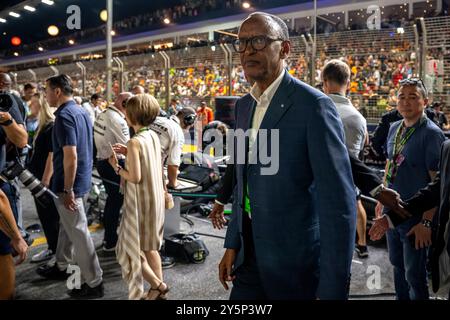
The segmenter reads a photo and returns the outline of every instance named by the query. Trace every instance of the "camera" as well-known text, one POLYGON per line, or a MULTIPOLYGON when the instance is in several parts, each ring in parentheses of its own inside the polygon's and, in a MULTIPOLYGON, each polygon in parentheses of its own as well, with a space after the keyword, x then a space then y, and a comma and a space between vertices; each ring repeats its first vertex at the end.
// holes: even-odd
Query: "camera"
POLYGON ((12 163, 13 164, 8 167, 1 172, 0 177, 4 180, 12 180, 17 177, 23 184, 32 194, 34 197, 38 198, 47 193, 57 200, 58 196, 56 195, 44 185, 43 185, 39 179, 38 179, 17 160, 12 163))
POLYGON ((13 99, 10 93, 4 92, 0 92, 0 112, 9 112, 9 111, 13 105, 13 99))

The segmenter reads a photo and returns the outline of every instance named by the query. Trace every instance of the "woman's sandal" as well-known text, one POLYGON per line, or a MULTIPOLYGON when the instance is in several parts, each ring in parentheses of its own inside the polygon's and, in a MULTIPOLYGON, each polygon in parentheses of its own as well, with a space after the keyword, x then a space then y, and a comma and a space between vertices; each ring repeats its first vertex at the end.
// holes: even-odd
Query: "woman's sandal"
POLYGON ((167 300, 166 294, 168 293, 170 289, 169 288, 167 284, 165 289, 161 289, 161 285, 165 283, 163 282, 161 282, 158 286, 157 288, 150 288, 150 290, 148 292, 146 300, 167 300), (151 291, 157 291, 160 293, 153 299, 149 299, 148 295, 149 296, 151 291))

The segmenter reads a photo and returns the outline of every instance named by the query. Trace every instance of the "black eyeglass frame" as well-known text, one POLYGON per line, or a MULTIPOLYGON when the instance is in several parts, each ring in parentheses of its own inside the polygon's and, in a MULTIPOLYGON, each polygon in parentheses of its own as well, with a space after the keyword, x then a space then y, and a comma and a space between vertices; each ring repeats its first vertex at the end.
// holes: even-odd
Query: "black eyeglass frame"
POLYGON ((287 41, 286 39, 278 38, 273 38, 263 35, 257 35, 259 36, 254 36, 249 38, 239 39, 240 38, 235 39, 232 43, 232 45, 234 49, 237 53, 242 53, 246 51, 249 42, 250 42, 252 49, 256 51, 260 51, 265 49, 268 45, 270 43, 276 41, 283 41, 281 42, 287 41), (255 46, 254 41, 257 39, 264 39, 264 46, 261 48, 255 48, 255 46), (239 48, 239 44, 236 43, 239 41, 245 41, 245 43, 244 48, 240 50, 239 48))

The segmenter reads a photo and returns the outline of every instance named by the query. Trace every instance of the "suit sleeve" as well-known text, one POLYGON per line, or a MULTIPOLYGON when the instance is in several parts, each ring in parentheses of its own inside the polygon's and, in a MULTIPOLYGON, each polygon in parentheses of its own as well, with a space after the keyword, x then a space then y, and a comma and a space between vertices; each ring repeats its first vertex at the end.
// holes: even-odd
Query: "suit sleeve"
POLYGON ((352 177, 348 152, 345 146, 343 126, 332 101, 327 97, 321 97, 308 115, 307 128, 307 141, 309 160, 312 170, 316 195, 314 207, 319 216, 320 232, 320 277, 317 295, 320 299, 347 299, 349 290, 351 261, 353 254, 356 226, 356 195, 352 177))
MULTIPOLYGON (((238 213, 240 202, 240 195, 237 194, 236 188, 234 188, 234 183, 232 182, 237 180, 234 178, 235 172, 235 166, 230 167, 230 164, 228 164, 227 169, 225 176, 227 176, 226 181, 224 181, 224 185, 219 193, 219 197, 223 196, 222 200, 226 198, 228 194, 235 192, 233 204, 232 209, 232 213, 231 218, 228 225, 224 244, 224 248, 231 249, 239 250, 241 247, 241 240, 239 232, 238 217, 239 217, 238 213)), ((241 100, 237 100, 234 110, 234 114, 235 124, 237 123, 237 113, 239 108, 238 106, 241 100)), ((233 153, 236 157, 236 148, 233 153)), ((218 198, 219 202, 226 203, 219 200, 218 198)), ((236 125, 235 125, 234 130, 236 130, 236 125)))
POLYGON ((216 200, 223 204, 224 204, 228 203, 234 189, 235 184, 234 171, 234 164, 229 163, 231 164, 228 164, 224 175, 222 178, 222 183, 223 183, 221 188, 218 192, 217 195, 216 200))
MULTIPOLYGON (((406 204, 405 209, 414 216, 421 215, 426 211, 435 207, 439 206, 440 200, 440 188, 441 180, 440 173, 439 171, 434 180, 430 183, 424 188, 420 190, 411 198, 406 200, 406 204)), ((395 227, 405 221, 405 219, 399 217, 393 212, 389 210, 386 213, 390 218, 395 227)))
POLYGON ((378 177, 372 169, 367 166, 360 160, 356 158, 350 154, 351 171, 353 176, 354 184, 360 189, 363 194, 369 195, 370 191, 371 191, 381 184, 382 184, 382 180, 378 177))
POLYGON ((380 155, 386 155, 386 153, 384 150, 384 146, 387 139, 388 134, 390 126, 387 116, 383 116, 375 129, 372 139, 372 146, 375 151, 380 155))

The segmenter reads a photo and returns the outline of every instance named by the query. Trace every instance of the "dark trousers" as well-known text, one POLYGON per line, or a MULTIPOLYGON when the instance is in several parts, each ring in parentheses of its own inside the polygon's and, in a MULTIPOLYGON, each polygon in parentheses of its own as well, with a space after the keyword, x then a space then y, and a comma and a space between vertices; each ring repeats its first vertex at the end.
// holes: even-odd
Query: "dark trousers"
MULTIPOLYGON (((99 160, 97 163, 97 170, 100 176, 103 180, 107 196, 104 212, 104 222, 103 220, 105 231, 104 238, 104 242, 107 247, 114 247, 116 244, 118 239, 117 230, 119 223, 120 212, 123 202, 124 197, 120 192, 120 177, 114 171, 114 170, 107 160, 99 160), (109 181, 114 183, 107 182, 109 181)), ((119 161, 119 163, 123 168, 124 164, 123 161, 119 161)))
POLYGON ((45 194, 38 198, 34 197, 34 199, 39 219, 40 219, 45 236, 47 240, 48 248, 50 250, 54 253, 56 253, 59 231, 59 215, 55 205, 52 196, 45 194))
POLYGON ((234 281, 230 296, 230 300, 266 300, 267 298, 261 282, 255 252, 252 231, 251 222, 246 212, 244 213, 243 222, 244 254, 245 256, 243 264, 236 269, 234 273, 236 277, 234 281))

